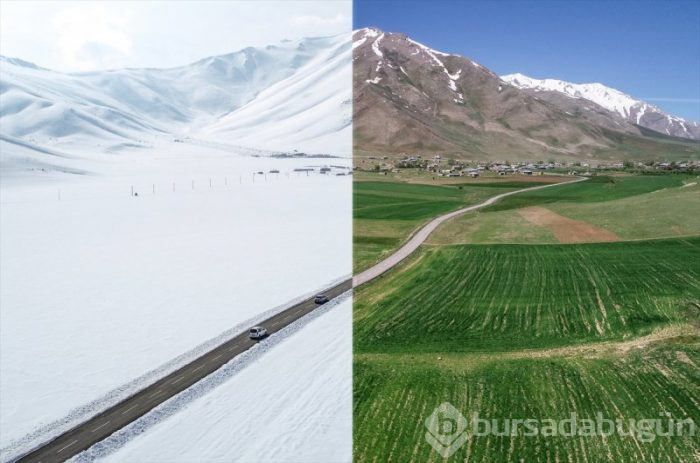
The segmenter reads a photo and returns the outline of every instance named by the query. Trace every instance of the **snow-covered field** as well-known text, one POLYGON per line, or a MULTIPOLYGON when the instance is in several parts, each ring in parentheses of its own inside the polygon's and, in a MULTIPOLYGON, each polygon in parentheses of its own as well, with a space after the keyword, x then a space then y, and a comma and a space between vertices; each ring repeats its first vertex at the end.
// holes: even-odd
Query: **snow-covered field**
MULTIPOLYGON (((236 372, 207 394, 186 403, 182 409, 165 420, 156 423, 143 434, 138 430, 149 421, 147 417, 124 430, 124 436, 114 436, 95 448, 77 457, 77 461, 89 460, 108 450, 105 462, 178 462, 187 463, 195 461, 220 462, 240 461, 245 462, 271 461, 280 462, 328 462, 351 461, 352 425, 351 332, 351 298, 349 294, 334 307, 324 307, 323 314, 296 322, 301 326, 297 332, 280 340, 270 339, 272 346, 261 356, 255 356, 244 369, 236 372)), ((172 406, 168 402, 159 408, 172 406)))
MULTIPOLYGON (((351 274, 351 177, 346 175, 351 165, 351 38, 349 33, 332 37, 299 39, 207 58, 172 69, 124 69, 69 74, 52 71, 22 60, 0 56, 0 427, 0 461, 8 460, 83 421, 273 313, 351 274), (342 157, 301 157, 301 152, 342 157), (332 167, 329 174, 319 174, 320 166, 332 167), (295 170, 313 166, 311 174, 295 170)), ((298 390, 304 383, 310 392, 332 386, 345 398, 352 369, 335 366, 336 355, 349 356, 349 317, 327 314, 321 324, 328 333, 325 344, 298 334, 275 348, 268 367, 264 356, 252 367, 278 373, 266 387, 240 388, 245 371, 221 388, 240 390, 244 401, 237 406, 224 392, 214 390, 203 404, 229 410, 229 419, 244 423, 250 404, 266 402, 274 387, 298 390), (296 356, 313 353, 319 384, 315 383, 296 356), (321 374, 326 361, 332 361, 327 373, 321 374)), ((307 426, 329 426, 334 437, 345 431, 323 413, 345 413, 344 426, 350 426, 349 412, 335 401, 323 409, 303 401, 304 394, 288 395, 290 409, 275 401, 277 423, 293 423, 293 416, 306 417, 307 426)), ((334 458, 349 455, 350 436, 335 449, 307 447, 305 434, 279 438, 275 456, 334 458)), ((203 409, 205 416, 188 421, 188 433, 216 440, 218 450, 230 436, 230 424, 203 409)), ((270 438, 261 430, 242 423, 239 431, 250 447, 261 448, 270 438)), ((161 435, 155 427, 151 443, 161 435)))
POLYGON ((82 159, 80 165, 89 175, 11 170, 2 177, 0 219, 0 362, 1 366, 0 447, 5 447, 4 457, 32 440, 24 437, 46 424, 32 438, 46 437, 61 428, 52 422, 68 417, 79 420, 179 364, 175 359, 185 353, 196 354, 196 347, 225 333, 240 331, 271 310, 351 274, 351 176, 322 175, 293 172, 299 166, 350 165, 350 159, 279 159, 236 154, 236 150, 189 143, 161 143, 151 150, 125 150, 113 158, 100 156, 82 159), (139 197, 130 196, 132 184, 139 197))

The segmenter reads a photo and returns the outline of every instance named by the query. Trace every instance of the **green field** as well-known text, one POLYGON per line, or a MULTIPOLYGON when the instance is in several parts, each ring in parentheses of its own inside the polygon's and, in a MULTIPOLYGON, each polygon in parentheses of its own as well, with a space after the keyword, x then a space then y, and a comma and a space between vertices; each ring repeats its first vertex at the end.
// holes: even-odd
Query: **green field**
POLYGON ((603 203, 576 204, 558 203, 551 206, 551 210, 564 216, 596 225, 612 231, 624 240, 670 237, 684 235, 700 235, 700 186, 696 177, 684 185, 669 187, 651 192, 603 203))
POLYGON ((617 177, 612 184, 604 177, 594 178, 586 182, 558 187, 551 192, 543 191, 523 194, 529 202, 522 198, 511 197, 492 207, 456 218, 443 226, 430 237, 429 244, 493 243, 558 243, 551 231, 526 221, 518 212, 519 207, 539 205, 565 217, 591 224, 613 232, 623 240, 631 240, 674 237, 700 234, 700 188, 697 177, 675 176, 661 177, 617 177), (610 199, 601 202, 606 193, 610 193, 610 199), (562 195, 550 194, 563 191, 562 195))
POLYGON ((353 198, 354 221, 354 268, 356 272, 372 265, 395 250, 409 237, 412 232, 435 216, 479 202, 491 196, 516 189, 529 187, 532 183, 522 182, 465 183, 457 184, 431 185, 407 183, 389 179, 389 181, 355 181, 354 186, 353 198))
POLYGON ((674 175, 640 176, 626 175, 628 176, 595 176, 584 182, 565 185, 552 189, 546 189, 523 193, 509 197, 483 210, 486 212, 513 209, 529 206, 563 202, 605 202, 660 190, 666 188, 682 186, 684 182, 692 178, 685 175, 674 175))
MULTIPOLYGON (((355 460, 432 461, 441 460, 424 439, 423 420, 445 400, 467 413, 494 418, 564 419, 575 411, 581 418, 592 417, 599 411, 611 418, 653 419, 668 411, 676 420, 690 417, 700 424, 700 273, 700 238, 576 245, 472 245, 427 247, 421 254, 373 284, 355 290, 354 327, 354 372, 355 460)), ((700 449, 700 440, 684 438, 660 438, 644 444, 622 436, 576 438, 475 436, 451 459, 471 461, 554 461, 557 454, 562 461, 579 461, 585 453, 589 461, 646 461, 653 455, 673 456, 672 461, 691 461, 700 449)))
POLYGON ((357 290, 355 301, 354 332, 355 352, 438 352, 505 351, 515 349, 552 347, 605 340, 621 340, 646 334, 663 325, 682 322, 689 305, 700 300, 700 237, 682 240, 648 241, 575 245, 461 245, 424 248, 414 265, 408 264, 375 283, 357 290))
MULTIPOLYGON (((430 364, 395 360, 395 356, 379 361, 356 354, 354 365, 354 459, 359 462, 376 461, 444 461, 425 440, 424 420, 441 402, 448 401, 469 419, 474 412, 487 419, 567 419, 573 411, 581 418, 594 419, 598 411, 607 419, 656 419, 666 412, 676 419, 690 418, 700 424, 700 369, 700 337, 685 337, 633 349, 623 354, 596 357, 574 356, 554 356, 532 359, 494 359, 456 367, 443 365, 434 354, 430 364)), ((682 437, 658 437, 650 443, 614 434, 608 437, 518 436, 474 436, 470 425, 468 441, 447 461, 484 462, 641 462, 645 461, 695 462, 700 448, 698 437, 682 437)))
MULTIPOLYGON (((490 419, 566 419, 575 411, 579 419, 594 418, 598 411, 607 419, 691 419, 700 425, 700 218, 700 190, 694 177, 672 175, 604 177, 510 197, 485 211, 466 215, 444 224, 415 254, 382 277, 354 291, 354 458, 358 461, 444 461, 425 440, 425 420, 442 402, 449 402, 469 418, 473 412, 490 419), (559 244, 550 230, 526 221, 517 210, 536 204, 564 217, 611 230, 624 241, 607 243, 559 244), (673 236, 678 238, 642 239, 673 236)), ((679 437, 657 437, 649 442, 630 436, 474 436, 470 425, 468 441, 448 460, 472 462, 541 461, 629 462, 646 461, 675 462, 700 461, 700 439, 686 435, 679 437)))

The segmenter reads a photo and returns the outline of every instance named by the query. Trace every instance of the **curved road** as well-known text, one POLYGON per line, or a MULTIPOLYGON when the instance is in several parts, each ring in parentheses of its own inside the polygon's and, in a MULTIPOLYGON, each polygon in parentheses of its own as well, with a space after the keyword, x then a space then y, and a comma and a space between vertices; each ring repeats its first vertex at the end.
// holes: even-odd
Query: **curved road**
MULTIPOLYGON (((59 462, 64 461, 87 449, 144 415, 157 406, 201 380, 256 344, 243 332, 235 337, 133 395, 15 460, 19 462, 59 462)), ((418 248, 439 225, 454 217, 492 204, 505 197, 527 191, 535 190, 586 180, 586 178, 579 178, 575 181, 550 184, 518 190, 494 196, 479 204, 463 208, 435 218, 412 236, 407 243, 389 257, 369 269, 326 290, 325 294, 331 299, 338 297, 354 287, 359 286, 381 275, 402 261, 418 248)), ((318 307, 311 297, 275 315, 259 324, 265 326, 270 334, 274 334, 318 307)))
POLYGON ((357 287, 381 275, 401 262, 416 250, 428 237, 437 227, 446 221, 459 215, 479 209, 493 204, 502 198, 527 191, 533 191, 565 184, 573 183, 587 180, 587 177, 579 177, 575 180, 549 184, 512 191, 494 196, 481 203, 463 208, 440 216, 432 220, 417 232, 412 235, 408 242, 389 257, 357 275, 353 276, 353 287, 357 287))

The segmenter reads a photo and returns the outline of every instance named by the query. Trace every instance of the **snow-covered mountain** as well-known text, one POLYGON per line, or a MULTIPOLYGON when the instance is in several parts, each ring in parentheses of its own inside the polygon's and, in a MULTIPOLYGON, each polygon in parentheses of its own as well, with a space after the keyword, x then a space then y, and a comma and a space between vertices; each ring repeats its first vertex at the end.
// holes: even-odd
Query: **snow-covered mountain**
POLYGON ((262 48, 248 48, 225 55, 210 57, 182 67, 167 69, 126 69, 69 74, 52 71, 18 59, 0 57, 0 135, 47 148, 73 149, 77 147, 107 149, 124 144, 148 144, 154 137, 165 136, 173 138, 186 136, 267 149, 321 151, 337 154, 350 146, 350 107, 351 91, 350 36, 344 35, 288 41, 262 48))
POLYGON ((590 101, 614 114, 625 121, 672 136, 694 139, 700 139, 700 127, 697 122, 687 120, 667 114, 657 107, 599 83, 579 84, 553 79, 534 79, 519 73, 501 76, 503 80, 520 89, 529 90, 540 93, 556 92, 575 99, 582 99, 590 101))
POLYGON ((606 93, 602 91, 598 102, 554 91, 533 90, 524 82, 501 77, 474 59, 433 49, 404 34, 383 31, 376 28, 364 28, 353 32, 353 140, 355 153, 418 154, 436 154, 473 159, 551 159, 554 155, 579 160, 582 156, 601 160, 617 159, 697 156, 696 125, 658 112, 650 105, 636 104, 609 90, 606 95, 621 108, 619 113, 604 106, 606 93), (627 114, 631 121, 619 114, 627 114), (677 137, 682 132, 686 139, 677 137))
MULTIPOLYGON (((351 177, 294 172, 302 168, 326 166, 331 160, 275 155, 272 151, 300 151, 348 156, 332 160, 333 173, 346 173, 351 164, 351 42, 349 33, 338 37, 305 39, 203 59, 189 65, 170 69, 125 69, 75 74, 56 72, 17 59, 0 58, 0 282, 2 289, 0 331, 0 462, 13 460, 127 397, 237 333, 281 310, 302 294, 313 294, 351 273, 351 177), (323 222, 310 225, 308 216, 323 210, 323 222), (111 358, 129 358, 127 362, 104 362, 111 358), (321 263, 311 248, 327 257, 321 263)), ((330 339, 295 384, 307 392, 288 407, 285 418, 275 408, 260 429, 246 428, 246 436, 265 433, 267 441, 277 443, 279 458, 343 459, 350 455, 351 435, 347 426, 328 434, 338 413, 348 411, 351 378, 332 375, 351 353, 350 333, 336 316, 320 325, 330 339), (289 449, 291 427, 308 437, 300 448, 289 449), (297 410, 319 391, 327 393, 301 414, 297 410), (324 429, 323 439, 308 431, 324 429)), ((272 392, 251 386, 249 397, 238 395, 226 411, 213 395, 199 398, 246 427, 246 403, 259 403, 272 392)), ((224 422, 203 419, 182 432, 190 435, 196 428, 228 448, 224 455, 241 454, 231 443, 231 428, 224 422)), ((285 346, 280 346, 277 362, 295 364, 285 346)), ((280 381, 275 385, 289 397, 296 393, 290 382, 280 381)), ((262 369, 274 370, 267 357, 254 358, 262 369)), ((192 406, 194 387, 202 392, 202 382, 182 394, 192 406)), ((306 343, 308 329, 291 336, 306 343)), ((247 363, 241 363, 231 374, 238 374, 247 363)), ((234 379, 227 375, 210 385, 234 379)), ((196 455, 195 439, 188 445, 196 455)))
POLYGON ((278 149, 288 149, 299 146, 308 151, 321 151, 350 155, 352 116, 351 112, 352 84, 350 36, 342 35, 330 46, 312 41, 302 44, 302 50, 313 57, 287 77, 277 81, 260 92, 246 104, 235 110, 223 115, 202 131, 209 138, 232 140, 245 145, 260 146, 261 140, 282 139, 286 144, 277 144, 278 149))
POLYGON ((612 144, 599 127, 580 123, 580 118, 530 95, 524 91, 505 83, 497 74, 470 58, 438 51, 416 41, 404 34, 387 32, 374 28, 355 30, 353 37, 353 68, 354 78, 353 111, 354 143, 356 152, 409 153, 423 154, 430 153, 474 159, 528 159, 549 158, 554 153, 565 156, 573 156, 606 148, 612 144))

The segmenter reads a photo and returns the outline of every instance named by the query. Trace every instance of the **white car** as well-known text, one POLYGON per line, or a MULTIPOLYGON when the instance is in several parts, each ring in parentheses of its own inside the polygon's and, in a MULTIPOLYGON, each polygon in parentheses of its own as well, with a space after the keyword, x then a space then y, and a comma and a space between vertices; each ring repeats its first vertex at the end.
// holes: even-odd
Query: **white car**
POLYGON ((249 331, 249 335, 250 339, 258 340, 263 338, 267 336, 267 331, 264 327, 260 326, 254 326, 256 327, 252 327, 249 331))

